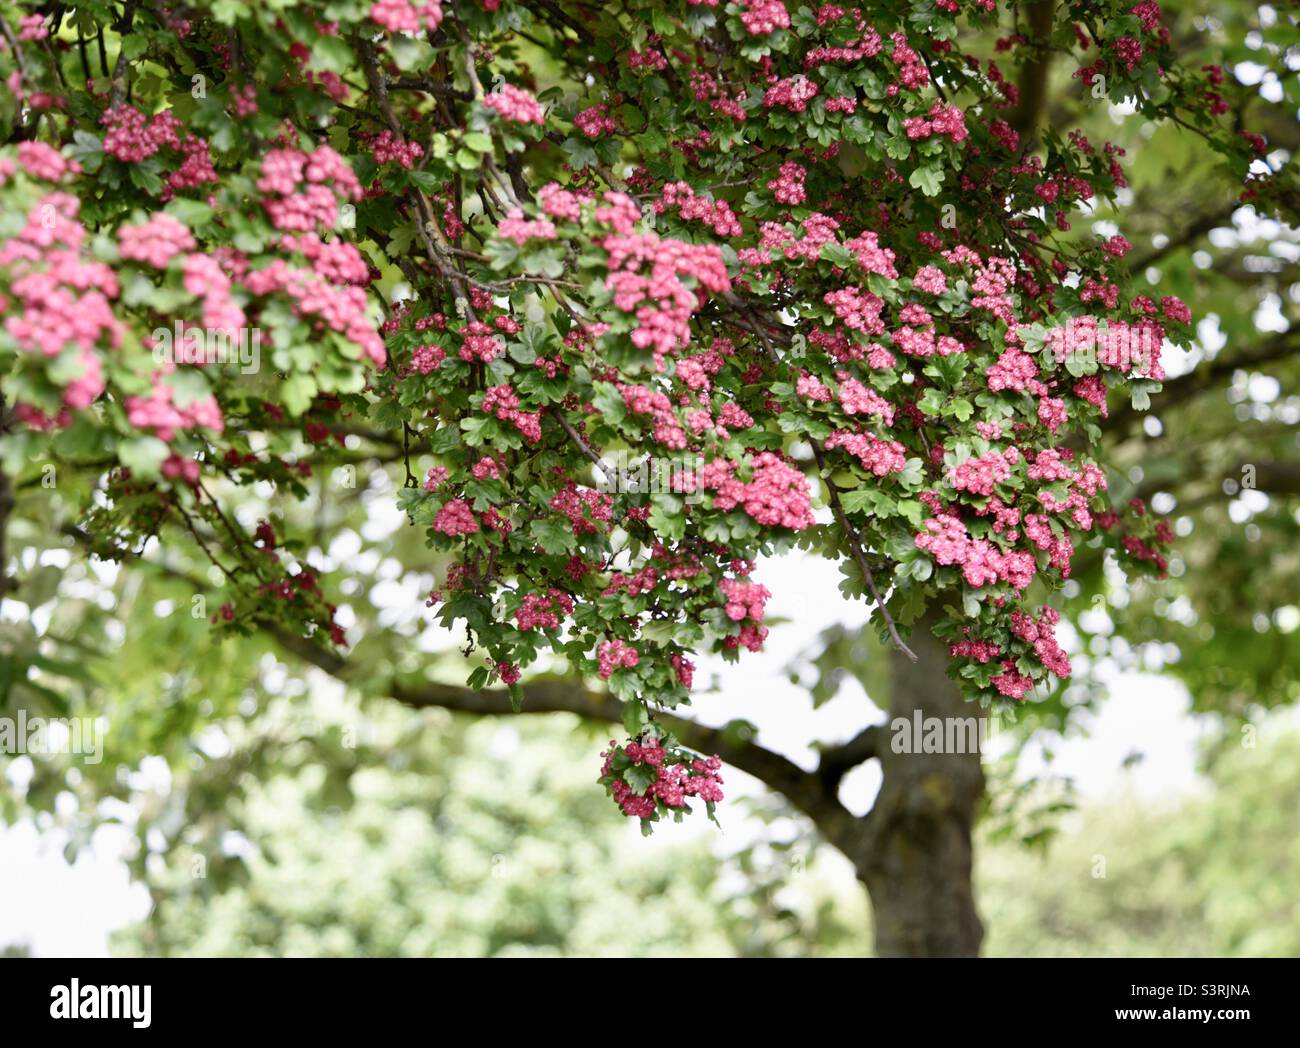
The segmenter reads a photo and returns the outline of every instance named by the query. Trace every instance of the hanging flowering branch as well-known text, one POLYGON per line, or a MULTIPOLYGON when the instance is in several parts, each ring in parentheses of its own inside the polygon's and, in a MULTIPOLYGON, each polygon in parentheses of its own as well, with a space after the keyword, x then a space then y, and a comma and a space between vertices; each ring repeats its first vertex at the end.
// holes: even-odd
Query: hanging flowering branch
POLYGON ((249 531, 220 506, 221 492, 263 481, 291 494, 348 425, 387 435, 408 465, 399 503, 449 570, 429 600, 440 622, 467 628, 478 688, 501 680, 518 698, 521 671, 550 653, 599 678, 624 705, 628 741, 607 751, 602 780, 623 812, 649 821, 721 799, 717 764, 683 751, 654 715, 689 701, 697 653, 737 658, 764 645, 767 589, 754 577, 759 560, 799 546, 843 561, 843 594, 870 600, 881 632, 907 654, 906 632, 928 605, 941 609, 955 677, 980 702, 1016 702, 1044 678, 1070 675, 1045 598, 1067 578, 1080 543, 1105 543, 1132 569, 1163 572, 1170 531, 1140 506, 1113 507, 1098 454, 1099 423, 1118 397, 1142 408, 1160 387, 1162 345, 1189 343, 1191 316, 1181 300, 1126 291, 1127 240, 1074 235, 1076 216, 1125 187, 1119 148, 1049 131, 1022 140, 1025 108, 994 59, 1032 64, 1051 46, 1093 99, 1135 97, 1149 120, 1179 120, 1214 144, 1264 212, 1293 192, 1293 176, 1256 163, 1264 143, 1220 120, 1230 90, 1217 69, 1181 70, 1155 3, 1061 2, 1047 39, 997 38, 1005 13, 991 0, 795 7, 779 0, 636 0, 620 5, 520 0, 139 4, 129 0, 100 25, 5 3, 0 158, 0 368, 16 422, 3 437, 6 462, 111 460, 115 465, 81 524, 100 556, 122 556, 165 527, 190 534, 224 575, 230 595, 213 620, 224 629, 251 630, 268 621, 345 645, 325 583, 270 521, 249 531))

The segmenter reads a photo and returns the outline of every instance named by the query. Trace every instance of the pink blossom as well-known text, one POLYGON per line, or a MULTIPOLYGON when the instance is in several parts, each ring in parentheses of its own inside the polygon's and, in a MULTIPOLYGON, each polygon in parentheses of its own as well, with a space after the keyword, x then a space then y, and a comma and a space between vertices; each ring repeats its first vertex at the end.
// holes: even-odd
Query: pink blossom
POLYGON ((449 502, 440 508, 432 526, 434 531, 453 537, 477 532, 481 529, 468 502, 462 499, 457 499, 449 502))
POLYGON ((618 639, 602 641, 598 647, 598 674, 603 680, 608 680, 616 670, 622 667, 635 667, 639 662, 639 655, 635 648, 618 639))
POLYGON ((534 96, 528 91, 506 82, 497 90, 487 95, 483 101, 484 106, 497 112, 502 119, 514 123, 543 125, 545 121, 545 114, 534 96))
POLYGON ((164 268, 172 258, 181 253, 193 250, 196 245, 193 237, 188 228, 169 214, 157 213, 141 226, 121 226, 117 233, 120 256, 125 260, 140 261, 156 268, 164 268))
POLYGON ((913 287, 917 290, 936 295, 943 295, 947 290, 947 283, 945 274, 935 266, 927 265, 919 269, 913 277, 913 287))
POLYGON ((369 14, 372 21, 393 33, 403 32, 418 34, 427 28, 431 32, 437 30, 443 18, 440 0, 428 0, 418 5, 410 0, 377 0, 371 5, 369 14))
POLYGON ((740 0, 742 10, 740 18, 747 31, 753 36, 766 36, 778 29, 786 29, 790 27, 790 15, 781 0, 740 0))

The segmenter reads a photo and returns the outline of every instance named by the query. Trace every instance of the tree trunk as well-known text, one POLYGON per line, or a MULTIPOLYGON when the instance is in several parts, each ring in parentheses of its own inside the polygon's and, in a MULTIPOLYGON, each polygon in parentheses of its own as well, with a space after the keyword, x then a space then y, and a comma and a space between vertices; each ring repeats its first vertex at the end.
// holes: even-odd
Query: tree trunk
POLYGON ((863 841, 854 863, 872 901, 877 956, 977 956, 984 935, 976 909, 972 881, 972 828, 985 784, 977 745, 972 752, 951 752, 981 737, 976 728, 983 723, 979 705, 965 701, 944 671, 948 661, 945 642, 931 633, 931 618, 920 620, 908 643, 919 657, 915 664, 899 652, 892 653, 890 724, 877 752, 884 780, 873 810, 863 821, 863 841), (944 752, 924 753, 923 739, 911 733, 909 752, 895 752, 908 737, 905 730, 894 730, 899 718, 915 726, 918 710, 922 718, 938 718, 945 727, 954 723, 968 728, 952 737, 944 730, 944 752))

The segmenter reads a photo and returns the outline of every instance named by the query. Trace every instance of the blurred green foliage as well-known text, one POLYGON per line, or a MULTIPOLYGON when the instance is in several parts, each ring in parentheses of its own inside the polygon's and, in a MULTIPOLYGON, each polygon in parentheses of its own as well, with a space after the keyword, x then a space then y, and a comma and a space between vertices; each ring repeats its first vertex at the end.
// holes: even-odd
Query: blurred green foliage
MULTIPOLYGON (((709 851, 710 834, 642 839, 634 824, 603 819, 604 795, 592 788, 591 733, 574 718, 533 719, 521 730, 508 722, 462 718, 438 711, 414 726, 410 714, 366 725, 384 739, 370 741, 373 749, 400 742, 389 759, 355 772, 346 796, 331 794, 327 764, 315 763, 274 775, 244 794, 239 834, 225 836, 220 851, 242 856, 237 875, 215 870, 205 849, 180 846, 146 864, 156 904, 148 922, 119 939, 123 954, 226 956, 539 956, 562 955, 633 956, 773 954, 795 952, 809 939, 834 949, 860 946, 860 921, 849 930, 823 910, 810 921, 775 897, 782 889, 808 903, 823 887, 809 874, 810 895, 776 882, 766 864, 775 853, 766 845, 745 853, 727 877, 709 851)), ((323 737, 349 730, 345 722, 330 726, 323 721, 315 727, 323 737)))
MULTIPOLYGON (((281 776, 249 795, 247 825, 253 852, 244 881, 212 895, 182 854, 156 880, 157 908, 146 922, 120 935, 115 948, 122 954, 346 956, 591 956, 818 956, 864 954, 871 939, 864 899, 845 864, 816 848, 802 821, 768 801, 757 801, 751 813, 769 822, 775 841, 748 846, 718 862, 709 836, 641 841, 624 827, 592 829, 600 798, 589 791, 582 743, 563 722, 531 723, 522 741, 506 725, 448 719, 426 734, 425 749, 448 750, 434 771, 376 768, 358 774, 350 807, 319 809, 320 774, 281 776)), ((1293 956, 1300 953, 1300 847, 1293 814, 1300 809, 1300 735, 1266 726, 1255 749, 1236 744, 1216 754, 1206 792, 1173 804, 1148 805, 1129 799, 1083 807, 1039 850, 985 830, 975 873, 991 956, 1293 956)))
POLYGON ((1042 855, 1001 844, 981 850, 976 877, 988 935, 986 955, 1207 957, 1300 956, 1300 840, 1295 819, 1300 807, 1300 735, 1293 733, 1270 739, 1266 726, 1255 749, 1239 745, 1224 749, 1212 766, 1213 792, 1207 797, 1156 805, 1127 800, 1080 810, 1078 824, 1064 829, 1042 855))

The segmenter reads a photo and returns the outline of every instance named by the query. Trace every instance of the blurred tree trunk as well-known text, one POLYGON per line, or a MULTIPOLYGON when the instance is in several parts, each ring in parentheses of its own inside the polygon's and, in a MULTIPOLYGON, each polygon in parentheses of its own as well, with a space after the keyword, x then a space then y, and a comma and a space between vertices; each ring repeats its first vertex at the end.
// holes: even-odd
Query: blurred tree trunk
MULTIPOLYGON (((876 953, 880 956, 973 956, 978 955, 984 931, 976 910, 972 881, 972 829, 985 784, 979 751, 963 753, 895 752, 889 729, 877 750, 884 779, 874 808, 861 822, 862 841, 855 860, 858 876, 869 893, 874 917, 876 953)), ((908 642, 919 658, 914 663, 899 652, 892 652, 890 725, 899 717, 911 722, 918 711, 923 718, 980 718, 980 707, 963 700, 955 684, 945 675, 946 643, 932 634, 932 618, 920 620, 908 642)), ((920 740, 913 738, 913 751, 920 751, 920 740)))

